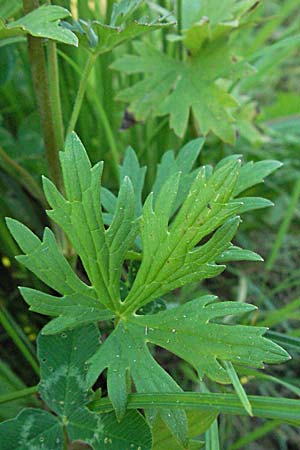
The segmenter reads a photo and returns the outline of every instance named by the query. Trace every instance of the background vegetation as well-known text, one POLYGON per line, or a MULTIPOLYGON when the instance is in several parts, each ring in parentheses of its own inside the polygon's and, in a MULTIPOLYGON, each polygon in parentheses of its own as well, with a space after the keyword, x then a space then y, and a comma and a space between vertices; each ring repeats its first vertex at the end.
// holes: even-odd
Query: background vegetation
MULTIPOLYGON (((97 50, 95 30, 89 24, 93 20, 109 23, 113 1, 60 1, 52 2, 71 10, 74 19, 82 19, 78 47, 61 43, 57 45, 58 68, 54 58, 55 47, 45 40, 42 45, 46 53, 51 105, 41 92, 44 107, 42 111, 32 80, 31 65, 25 36, 0 42, 0 266, 1 275, 0 302, 1 341, 0 395, 38 382, 35 343, 37 334, 46 321, 42 316, 29 312, 16 287, 23 285, 39 288, 40 282, 28 271, 20 266, 14 258, 20 251, 3 222, 6 216, 19 219, 40 236, 48 220, 44 214, 45 201, 41 188, 41 174, 47 174, 59 180, 59 173, 49 167, 49 145, 61 145, 65 131, 75 128, 89 153, 92 162, 105 160, 104 185, 112 189, 117 186, 118 168, 128 144, 135 148, 141 164, 147 167, 145 196, 153 182, 157 163, 168 149, 178 150, 184 143, 201 134, 201 128, 193 116, 189 117, 187 127, 176 134, 170 126, 168 115, 156 116, 155 98, 147 111, 132 104, 134 95, 128 88, 144 79, 144 74, 133 70, 125 55, 135 55, 138 47, 131 40, 106 53, 97 50), (61 115, 54 81, 58 75, 60 81, 61 115), (51 117, 50 110, 60 112, 51 117), (45 134, 45 122, 49 135, 45 134)), ((268 335, 286 348, 294 359, 287 364, 268 368, 268 375, 255 371, 241 378, 249 393, 276 396, 300 397, 300 372, 299 363, 300 341, 300 248, 299 233, 300 163, 299 154, 300 132, 300 13, 298 0, 265 0, 251 12, 250 16, 230 38, 230 44, 236 53, 255 68, 243 76, 226 81, 226 88, 240 104, 234 108, 235 125, 226 124, 225 130, 210 132, 198 160, 202 164, 214 164, 227 155, 240 153, 245 161, 271 159, 282 161, 283 167, 257 188, 258 195, 271 199, 275 207, 248 213, 239 230, 235 243, 259 253, 266 263, 232 263, 224 274, 213 280, 174 292, 169 300, 183 303, 196 292, 217 294, 220 298, 252 303, 259 307, 259 312, 251 317, 252 323, 272 328, 268 335), (226 131, 233 126, 233 134, 226 131)), ((222 416, 220 420, 221 449, 299 449, 300 445, 298 429, 276 421, 222 416)), ((147 22, 154 22, 159 15, 164 17, 163 23, 170 24, 137 39, 158 49, 168 57, 185 58, 179 53, 187 51, 173 38, 176 32, 181 32, 182 20, 187 20, 192 1, 182 1, 183 15, 178 17, 176 4, 170 0, 149 1, 135 14, 147 16, 147 22)), ((156 356, 186 390, 199 390, 198 380, 188 366, 162 350, 156 356)), ((0 419, 12 418, 24 405, 36 405, 38 400, 32 397, 0 405, 0 419)), ((0 1, 0 16, 9 21, 22 16, 21 1, 0 1)), ((65 253, 72 259, 68 243, 62 243, 65 253)), ((179 98, 176 107, 183 108, 179 98)))

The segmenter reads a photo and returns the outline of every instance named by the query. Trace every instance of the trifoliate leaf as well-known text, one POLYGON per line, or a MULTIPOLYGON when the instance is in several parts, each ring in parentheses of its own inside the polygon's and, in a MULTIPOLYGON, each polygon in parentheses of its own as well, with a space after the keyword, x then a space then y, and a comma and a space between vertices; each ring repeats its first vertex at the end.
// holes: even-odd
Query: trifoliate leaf
POLYGON ((51 5, 43 5, 17 20, 6 24, 0 20, 0 38, 6 38, 21 35, 29 34, 36 37, 52 39, 66 44, 78 46, 78 40, 75 34, 71 31, 65 28, 61 27, 59 21, 71 15, 69 11, 59 6, 51 5))
POLYGON ((25 409, 15 419, 4 422, 0 425, 1 450, 37 450, 48 449, 63 450, 63 425, 67 431, 70 441, 79 440, 90 445, 93 450, 102 450, 107 443, 112 450, 152 450, 152 439, 150 429, 142 415, 135 411, 128 412, 121 423, 117 421, 114 413, 102 414, 97 414, 90 411, 85 406, 89 400, 90 394, 86 381, 86 360, 97 350, 99 343, 99 333, 93 324, 57 335, 53 336, 38 336, 38 355, 41 367, 40 395, 46 404, 56 415, 49 412, 36 409, 25 409))
POLYGON ((108 448, 112 450, 152 450, 152 438, 150 429, 143 416, 136 411, 129 411, 121 422, 117 422, 116 418, 114 413, 109 413, 102 415, 98 415, 91 412, 87 409, 81 409, 72 414, 67 429, 71 441, 82 441, 88 444, 95 450, 102 450, 108 448))
POLYGON ((86 326, 76 328, 56 335, 50 336, 39 335, 38 340, 38 356, 40 364, 40 372, 41 380, 39 386, 39 391, 42 398, 52 411, 62 417, 69 417, 76 409, 81 408, 88 403, 90 395, 85 381, 86 377, 86 360, 96 352, 99 346, 99 333, 94 323, 86 326))
POLYGON ((57 418, 48 412, 40 409, 27 408, 20 412, 16 418, 0 423, 0 434, 1 450, 36 450, 49 449, 62 450, 63 436, 62 426, 57 418))
POLYGON ((88 410, 85 406, 91 397, 86 381, 87 368, 86 361, 97 349, 99 345, 99 332, 93 324, 52 336, 39 336, 38 343, 38 354, 41 367, 41 373, 40 392, 43 399, 51 410, 55 412, 66 427, 70 440, 80 440, 90 445, 95 450, 102 449, 105 444, 109 444, 109 448, 113 450, 127 450, 136 449, 151 450, 151 432, 143 417, 137 411, 128 412, 121 423, 117 421, 114 413, 103 414, 99 415, 88 410), (138 429, 140 433, 134 433, 138 429))

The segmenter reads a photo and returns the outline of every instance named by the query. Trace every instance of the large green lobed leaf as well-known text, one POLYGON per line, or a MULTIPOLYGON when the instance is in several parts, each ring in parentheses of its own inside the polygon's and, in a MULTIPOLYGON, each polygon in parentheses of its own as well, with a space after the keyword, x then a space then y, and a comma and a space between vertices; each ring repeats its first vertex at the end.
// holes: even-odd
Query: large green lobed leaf
MULTIPOLYGON (((175 157, 174 152, 167 152, 160 163, 153 189, 142 206, 142 193, 145 170, 140 167, 133 150, 129 149, 120 168, 120 188, 118 197, 101 187, 102 163, 91 166, 86 151, 75 133, 68 137, 64 153, 60 154, 65 188, 64 197, 49 180, 44 178, 44 190, 51 209, 48 214, 65 232, 80 258, 89 282, 85 283, 76 274, 58 247, 52 232, 46 228, 42 241, 18 221, 7 219, 9 228, 24 254, 17 258, 55 292, 47 293, 23 287, 20 292, 34 311, 57 317, 42 330, 43 335, 64 332, 59 336, 44 337, 54 344, 43 348, 43 336, 40 339, 40 359, 43 351, 48 355, 42 370, 41 393, 53 411, 68 419, 70 436, 74 439, 79 438, 80 423, 86 423, 84 438, 98 449, 101 443, 92 437, 92 428, 97 426, 96 420, 84 406, 88 392, 103 371, 107 369, 108 392, 119 419, 126 417, 126 402, 132 379, 136 392, 157 394, 181 392, 181 388, 155 360, 149 343, 164 348, 190 363, 201 377, 205 376, 220 383, 231 383, 227 368, 229 364, 260 367, 265 363, 277 363, 288 359, 288 354, 280 347, 264 337, 265 328, 222 323, 224 317, 250 313, 255 308, 251 305, 229 302, 216 302, 214 297, 201 297, 175 308, 153 314, 140 315, 141 309, 149 303, 182 286, 215 276, 225 269, 224 261, 260 260, 260 256, 231 244, 240 221, 239 213, 253 209, 269 206, 270 202, 254 197, 247 197, 245 192, 281 166, 276 160, 242 166, 238 155, 223 159, 214 169, 208 165, 193 171, 193 165, 203 145, 203 139, 198 139, 184 146, 175 157), (116 327, 101 345, 95 337, 89 354, 87 340, 77 326, 113 319, 116 327), (121 270, 127 278, 127 264, 123 264, 134 253, 140 262, 133 283, 128 285, 128 295, 121 300, 121 270), (80 373, 89 358, 88 378, 80 381, 80 373), (63 339, 69 339, 64 344, 65 354, 57 355, 52 349, 60 348, 63 339), (82 406, 73 411, 72 402, 82 406), (59 368, 52 377, 50 368, 59 368), (101 203, 106 211, 104 217, 101 203)), ((186 446, 188 441, 187 419, 184 411, 163 408, 159 415, 181 446, 186 446)), ((159 413, 154 407, 145 411, 150 424, 154 423, 159 413)))

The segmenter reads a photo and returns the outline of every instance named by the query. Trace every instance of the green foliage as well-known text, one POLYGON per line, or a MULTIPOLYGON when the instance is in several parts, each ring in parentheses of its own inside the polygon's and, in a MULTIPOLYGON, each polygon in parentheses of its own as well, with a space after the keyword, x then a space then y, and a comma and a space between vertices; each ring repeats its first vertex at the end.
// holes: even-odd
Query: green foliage
POLYGON ((64 27, 76 33, 81 44, 88 49, 88 51, 96 55, 100 55, 109 52, 121 44, 134 39, 149 32, 169 27, 171 23, 164 23, 162 18, 149 23, 142 19, 138 21, 130 19, 132 15, 143 1, 139 0, 130 1, 126 0, 119 3, 114 3, 112 13, 109 24, 104 24, 98 21, 87 22, 83 20, 76 21, 71 25, 65 22, 64 27))
MULTIPOLYGON (((128 377, 132 378, 137 392, 170 393, 182 391, 170 375, 155 361, 148 347, 148 342, 163 347, 191 364, 197 371, 200 378, 205 375, 221 384, 233 381, 221 362, 228 361, 241 366, 263 367, 263 362, 277 363, 288 359, 287 353, 277 345, 263 337, 266 328, 220 324, 214 320, 222 317, 248 313, 256 308, 250 305, 230 302, 216 303, 212 296, 198 298, 174 309, 141 316, 136 314, 139 309, 169 292, 188 283, 214 277, 224 270, 225 266, 216 264, 217 258, 238 259, 234 254, 240 252, 244 258, 254 259, 252 254, 236 248, 233 252, 231 241, 240 221, 238 214, 244 203, 232 198, 258 182, 278 167, 278 162, 270 161, 259 165, 259 170, 248 162, 242 169, 239 157, 231 157, 219 163, 215 170, 206 165, 196 172, 190 171, 203 143, 200 139, 183 147, 175 159, 172 153, 167 154, 159 167, 153 193, 147 197, 139 217, 142 185, 139 176, 144 176, 144 170, 140 168, 132 149, 128 150, 124 163, 120 168, 120 188, 118 198, 109 197, 108 191, 104 191, 112 216, 110 226, 105 229, 101 211, 101 181, 102 164, 91 165, 84 148, 77 136, 73 133, 68 139, 61 160, 65 189, 64 198, 49 179, 44 179, 45 194, 52 209, 48 214, 64 230, 80 258, 90 282, 90 286, 79 279, 61 253, 50 230, 46 228, 42 242, 25 226, 14 220, 8 218, 7 225, 24 254, 17 259, 63 297, 58 297, 27 288, 21 288, 22 295, 34 311, 59 317, 43 328, 43 334, 51 334, 82 324, 115 318, 116 328, 99 348, 93 347, 86 385, 92 386, 103 370, 107 368, 108 392, 118 418, 122 419, 126 413, 127 394, 130 389, 128 377), (140 267, 126 298, 122 301, 120 295, 121 270, 128 251, 135 250, 135 241, 140 231, 142 251, 140 267), (183 183, 178 182, 182 174, 183 183), (175 170, 180 167, 184 172, 175 170)), ((174 411, 161 409, 161 417, 180 442, 187 443, 187 421, 184 411, 174 411)), ((53 395, 53 390, 64 391, 55 376, 55 387, 46 391, 52 393, 49 400, 43 392, 43 367, 41 394, 55 413, 68 416, 70 402, 63 398, 61 407, 57 405, 57 396, 53 395)), ((70 391, 77 409, 87 400, 79 388, 77 398, 75 385, 70 391)), ((155 420, 157 412, 154 408, 146 411, 150 424, 155 420)), ((71 348, 66 347, 66 355, 60 355, 63 361, 71 352, 71 348)), ((86 411, 81 419, 84 423, 89 420, 86 411)), ((74 376, 74 380, 68 379, 68 387, 78 379, 74 376)), ((86 429, 85 441, 91 438, 86 429)), ((68 330, 60 336, 69 336, 68 330)), ((51 367, 58 364, 55 358, 51 367)), ((84 360, 89 359, 85 350, 84 360)), ((73 361, 75 367, 81 363, 73 361)), ((41 337, 40 352, 43 348, 41 337)))
POLYGON ((55 40, 67 44, 76 46, 78 43, 76 36, 69 30, 62 28, 59 24, 60 19, 62 19, 70 15, 69 11, 59 6, 45 5, 29 13, 25 16, 15 21, 9 23, 6 25, 0 18, 0 38, 11 38, 20 35, 29 34, 36 37, 42 37, 55 40))
POLYGON ((200 8, 197 2, 185 2, 183 7, 184 27, 183 34, 174 39, 183 43, 188 52, 188 56, 183 59, 177 59, 162 52, 152 46, 143 44, 139 42, 135 44, 135 50, 138 55, 126 55, 112 64, 113 68, 126 73, 145 73, 144 79, 124 90, 117 95, 117 99, 129 103, 129 108, 134 114, 138 120, 145 120, 151 113, 155 116, 169 115, 170 126, 178 136, 183 137, 185 133, 191 116, 200 132, 205 136, 211 131, 227 143, 234 143, 235 139, 234 117, 231 111, 239 105, 237 101, 219 81, 223 79, 230 80, 232 84, 252 70, 248 64, 236 58, 230 36, 244 23, 243 17, 251 7, 258 3, 254 0, 238 2, 230 0, 222 3, 221 9, 218 1, 202 2, 200 8), (192 23, 189 14, 193 10, 192 23), (197 9, 195 21, 195 5, 197 9))
POLYGON ((110 444, 111 450, 127 450, 132 449, 151 450, 151 434, 149 428, 141 415, 134 411, 128 412, 121 423, 117 422, 114 413, 98 415, 88 410, 85 405, 89 402, 90 394, 86 382, 86 359, 94 353, 98 346, 99 333, 94 324, 53 336, 40 336, 38 343, 38 353, 41 369, 41 379, 39 387, 39 391, 43 400, 55 415, 43 410, 29 408, 24 410, 15 418, 0 425, 0 437, 4 450, 44 448, 63 449, 63 437, 64 429, 67 431, 70 441, 82 440, 92 446, 95 450, 103 448, 103 444, 110 444), (134 432, 137 428, 139 431, 138 435, 134 432), (84 339, 86 346, 81 346, 84 339))

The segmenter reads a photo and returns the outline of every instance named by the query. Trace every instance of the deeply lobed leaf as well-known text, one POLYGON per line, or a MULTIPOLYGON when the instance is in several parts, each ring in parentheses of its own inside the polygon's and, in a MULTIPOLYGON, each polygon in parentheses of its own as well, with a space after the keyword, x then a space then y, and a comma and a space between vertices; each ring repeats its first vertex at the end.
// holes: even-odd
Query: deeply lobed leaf
MULTIPOLYGON (((246 164, 244 170, 237 155, 224 159, 214 168, 206 166, 196 170, 191 169, 203 145, 203 139, 193 141, 182 148, 175 157, 173 152, 166 153, 159 167, 153 189, 142 206, 142 193, 145 170, 140 167, 132 149, 128 149, 121 169, 119 197, 100 187, 102 163, 92 167, 83 146, 74 133, 67 140, 65 151, 61 155, 65 192, 64 197, 49 180, 44 179, 44 190, 52 210, 48 212, 49 216, 62 227, 80 258, 89 279, 90 286, 79 279, 61 253, 50 230, 46 229, 42 241, 21 223, 8 219, 8 226, 24 254, 18 260, 62 297, 26 288, 21 289, 22 294, 33 310, 57 317, 44 328, 43 333, 50 334, 82 324, 115 318, 115 329, 96 352, 95 341, 91 353, 83 355, 86 359, 91 356, 87 381, 81 380, 76 368, 85 362, 76 360, 76 352, 84 338, 79 329, 68 330, 60 336, 78 333, 76 345, 72 339, 66 349, 64 367, 55 359, 57 355, 48 353, 48 359, 54 358, 51 367, 61 365, 54 378, 47 372, 47 389, 41 393, 54 411, 63 416, 68 416, 70 436, 78 439, 80 422, 86 424, 84 434, 86 441, 96 448, 100 448, 102 438, 93 437, 91 428, 103 427, 84 408, 87 392, 102 372, 107 369, 108 391, 118 417, 124 417, 131 378, 138 393, 178 393, 182 389, 157 363, 148 348, 148 343, 163 347, 184 359, 196 369, 200 377, 205 375, 217 382, 227 383, 231 382, 223 362, 261 367, 263 362, 276 363, 289 358, 286 352, 263 336, 265 328, 219 324, 220 317, 247 313, 253 310, 253 306, 237 303, 213 303, 211 296, 197 299, 174 309, 143 316, 138 314, 144 306, 171 291, 186 284, 214 276, 224 270, 224 262, 243 259, 258 260, 260 256, 230 244, 240 221, 238 213, 270 205, 265 199, 237 196, 257 183, 279 166, 277 162, 246 164), (141 262, 125 300, 120 299, 120 282, 123 263, 130 251, 136 255, 141 262), (76 397, 69 401, 64 383, 65 379, 76 397), (106 227, 101 209, 101 202, 106 210, 106 227), (81 405, 81 409, 73 410, 69 402, 81 405), (54 394, 49 397, 49 383, 53 385, 54 394), (69 354, 71 368, 66 369, 69 354), (85 391, 80 391, 85 383, 85 391)), ((160 416, 182 446, 187 445, 187 420, 184 411, 163 409, 160 416)), ((154 407, 146 412, 150 422, 156 421, 157 412, 154 407)), ((53 336, 53 348, 58 347, 60 338, 53 336)))
POLYGON ((125 55, 112 64, 112 68, 129 74, 134 73, 140 73, 145 76, 142 80, 118 93, 117 99, 129 103, 129 109, 138 120, 144 120, 151 114, 155 116, 169 115, 170 126, 178 136, 183 137, 187 128, 190 117, 194 120, 195 125, 205 137, 211 131, 224 141, 232 144, 235 140, 234 116, 233 112, 239 102, 229 93, 222 80, 226 79, 233 82, 253 71, 251 67, 236 56, 230 35, 241 25, 240 20, 243 15, 258 3, 254 0, 247 0, 240 2, 233 0, 227 0, 220 5, 217 0, 201 2, 201 5, 188 1, 183 6, 183 34, 177 37, 174 41, 182 41, 188 51, 187 56, 178 60, 154 48, 148 44, 136 43, 135 48, 137 55, 125 55))

